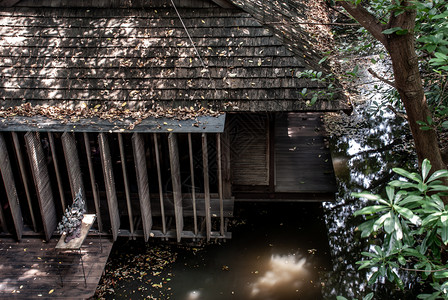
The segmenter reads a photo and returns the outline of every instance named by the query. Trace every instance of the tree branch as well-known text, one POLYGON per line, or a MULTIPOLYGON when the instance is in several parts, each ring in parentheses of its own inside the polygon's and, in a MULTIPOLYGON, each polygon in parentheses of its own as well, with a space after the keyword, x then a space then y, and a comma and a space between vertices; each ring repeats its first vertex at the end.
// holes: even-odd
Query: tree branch
POLYGON ((378 19, 363 7, 360 5, 355 5, 347 1, 341 1, 340 4, 347 12, 367 30, 379 41, 384 45, 387 46, 387 38, 382 32, 384 29, 378 19))
POLYGON ((367 70, 372 76, 389 85, 395 88, 396 88, 395 82, 389 80, 377 74, 373 69, 369 68, 367 70))

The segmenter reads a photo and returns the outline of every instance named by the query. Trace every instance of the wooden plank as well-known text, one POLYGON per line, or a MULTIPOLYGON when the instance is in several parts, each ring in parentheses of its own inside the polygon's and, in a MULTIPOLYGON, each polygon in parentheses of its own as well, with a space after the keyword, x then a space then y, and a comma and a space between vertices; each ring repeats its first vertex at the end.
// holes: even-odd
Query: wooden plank
POLYGON ((217 156, 218 174, 218 192, 219 196, 220 216, 220 231, 222 235, 224 235, 225 227, 224 220, 223 189, 222 167, 222 161, 221 140, 221 134, 217 133, 219 134, 216 134, 217 156))
POLYGON ((209 241, 211 236, 211 225, 210 202, 210 190, 209 181, 208 158, 208 151, 207 134, 203 132, 202 137, 202 146, 203 166, 204 184, 204 188, 205 208, 204 206, 205 211, 206 233, 207 241, 209 241))
MULTIPOLYGON (((73 200, 76 196, 76 194, 81 190, 82 197, 85 199, 85 191, 82 178, 82 174, 80 166, 80 163, 76 146, 76 141, 73 133, 64 132, 61 137, 65 159, 68 173, 72 196, 73 200)), ((85 200, 86 207, 87 211, 87 204, 85 200)))
POLYGON ((109 212, 112 232, 114 242, 117 239, 120 226, 120 215, 116 196, 115 183, 112 164, 109 145, 107 137, 104 133, 100 133, 98 136, 100 153, 103 169, 106 191, 109 212))
POLYGON ((120 153, 123 178, 125 190, 126 201, 127 205, 128 213, 130 228, 131 233, 135 232, 134 231, 134 227, 133 216, 131 201, 129 185, 126 167, 126 157, 124 147, 122 134, 118 132, 118 137, 120 153))
POLYGON ((162 184, 163 180, 161 176, 160 160, 159 149, 158 137, 159 135, 155 133, 153 133, 154 143, 155 156, 156 160, 156 164, 158 179, 159 201, 160 199, 160 208, 162 220, 162 232, 166 234, 166 221, 165 216, 164 201, 162 184))
POLYGON ((11 212, 16 234, 17 239, 20 241, 22 237, 23 229, 23 219, 14 178, 14 175, 12 171, 10 160, 3 134, 0 134, 0 169, 5 187, 9 205, 11 212))
POLYGON ((88 133, 84 132, 83 134, 84 138, 88 165, 89 169, 90 179, 92 190, 94 201, 97 219, 98 219, 98 228, 101 233, 102 231, 102 221, 100 207, 100 198, 99 198, 97 186, 94 172, 92 160, 91 155, 90 141, 89 138, 88 133))
POLYGON ((135 166, 138 189, 140 205, 141 214, 143 226, 144 234, 145 241, 148 241, 151 232, 152 226, 152 213, 150 199, 149 185, 149 181, 147 171, 147 166, 145 152, 145 146, 141 134, 135 132, 132 137, 134 157, 135 166))
POLYGON ((191 188, 192 189, 191 193, 193 210, 194 226, 194 232, 197 236, 198 233, 197 224, 197 220, 196 199, 196 192, 195 187, 194 172, 193 155, 192 144, 192 140, 191 133, 188 133, 189 156, 190 168, 191 188))
POLYGON ((65 213, 66 206, 66 202, 65 199, 64 190, 58 164, 58 158, 57 158, 55 145, 53 133, 52 132, 48 132, 48 134, 50 145, 52 156, 58 186, 62 209, 65 213))
POLYGON ((49 241, 55 230, 57 225, 57 219, 53 197, 46 161, 46 157, 43 150, 40 140, 37 133, 27 132, 25 135, 25 141, 27 146, 27 150, 29 158, 37 195, 41 214, 43 222, 43 226, 46 240, 49 241))
POLYGON ((183 216, 182 197, 181 186, 180 171, 180 167, 178 149, 177 135, 172 133, 168 134, 168 141, 170 161, 172 183, 174 204, 175 210, 175 215, 177 238, 177 242, 181 242, 181 234, 183 230, 183 216))
POLYGON ((60 238, 56 246, 55 245, 55 249, 62 250, 79 250, 84 242, 92 226, 96 219, 96 218, 95 214, 85 214, 83 217, 82 221, 81 226, 80 236, 72 239, 68 242, 65 242, 66 234, 64 233, 60 238))
POLYGON ((19 141, 18 136, 16 132, 11 132, 12 137, 17 158, 19 165, 20 172, 27 200, 28 207, 29 209, 33 227, 33 231, 37 232, 37 225, 31 200, 31 195, 29 190, 27 173, 23 159, 22 151, 21 150, 19 141))

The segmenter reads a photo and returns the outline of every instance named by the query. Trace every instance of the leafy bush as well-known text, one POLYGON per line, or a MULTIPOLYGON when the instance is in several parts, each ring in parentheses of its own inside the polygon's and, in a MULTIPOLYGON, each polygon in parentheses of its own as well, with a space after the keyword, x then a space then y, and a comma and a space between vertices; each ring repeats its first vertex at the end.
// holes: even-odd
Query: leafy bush
POLYGON ((353 196, 373 201, 374 205, 368 206, 356 212, 355 215, 365 215, 367 220, 358 227, 362 237, 370 237, 375 241, 375 245, 371 247, 371 251, 361 253, 367 259, 357 262, 359 269, 368 268, 373 272, 369 280, 369 284, 373 284, 380 277, 386 278, 403 289, 403 283, 397 272, 401 271, 418 273, 422 279, 432 280, 431 286, 435 289, 432 294, 419 294, 418 299, 448 299, 448 266, 447 262, 448 252, 448 205, 443 202, 447 196, 448 186, 443 184, 443 179, 448 177, 448 170, 438 170, 430 175, 431 165, 426 158, 422 164, 421 174, 409 172, 400 168, 393 168, 394 172, 403 177, 403 179, 391 181, 386 188, 386 197, 366 192, 352 194, 353 196))

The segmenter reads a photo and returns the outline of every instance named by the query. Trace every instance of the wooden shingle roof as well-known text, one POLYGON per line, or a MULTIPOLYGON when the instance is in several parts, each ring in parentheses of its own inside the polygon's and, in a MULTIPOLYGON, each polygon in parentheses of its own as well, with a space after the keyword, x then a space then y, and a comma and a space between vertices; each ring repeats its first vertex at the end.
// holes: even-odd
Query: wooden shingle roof
POLYGON ((348 109, 344 98, 336 94, 330 99, 324 95, 311 107, 307 102, 317 90, 325 89, 325 84, 306 78, 297 78, 300 72, 310 69, 308 53, 299 55, 288 50, 280 39, 248 14, 236 9, 226 9, 211 5, 201 8, 179 8, 179 13, 199 53, 195 50, 175 10, 169 6, 152 8, 121 7, 33 7, 24 5, 0 9, 0 102, 3 108, 19 105, 26 102, 35 105, 61 105, 95 107, 106 104, 129 108, 176 107, 211 106, 216 110, 268 111, 333 110, 348 109))

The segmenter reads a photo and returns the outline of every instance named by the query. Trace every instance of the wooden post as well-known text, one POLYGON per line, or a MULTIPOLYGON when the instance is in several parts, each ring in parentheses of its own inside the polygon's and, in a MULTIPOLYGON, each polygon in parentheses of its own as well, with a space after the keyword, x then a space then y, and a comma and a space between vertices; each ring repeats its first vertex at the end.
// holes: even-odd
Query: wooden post
POLYGON ((194 172, 193 156, 192 145, 192 140, 191 133, 188 133, 189 154, 190 166, 190 172, 192 191, 192 203, 193 207, 194 227, 194 234, 196 235, 198 234, 197 225, 197 220, 196 199, 195 187, 194 172))
POLYGON ((210 201, 210 192, 209 181, 208 158, 208 150, 207 135, 206 133, 202 133, 202 144, 203 164, 204 186, 205 207, 206 223, 206 233, 207 241, 211 240, 210 239, 211 233, 211 224, 210 201))
POLYGON ((149 183, 147 171, 147 166, 145 152, 145 146, 140 133, 134 133, 132 137, 134 157, 139 196, 141 213, 145 240, 147 242, 151 233, 152 225, 152 217, 150 200, 149 183))
POLYGON ((275 178, 275 139, 274 141, 275 133, 275 115, 271 114, 268 118, 267 132, 268 142, 267 146, 268 172, 268 181, 269 185, 270 197, 273 197, 273 193, 275 192, 276 179, 275 178))
POLYGON ((28 208, 29 208, 34 231, 37 232, 37 226, 35 218, 34 211, 31 200, 31 195, 29 190, 28 181, 28 180, 24 163, 22 153, 19 142, 17 133, 15 132, 11 132, 15 149, 17 158, 18 160, 22 181, 24 185, 25 192, 27 199, 28 208))
MULTIPOLYGON (((85 192, 85 191, 82 179, 82 176, 79 159, 76 146, 76 141, 73 133, 64 132, 61 137, 65 159, 67 168, 70 185, 72 194, 72 199, 74 199, 77 193, 81 190, 82 195, 85 200, 85 192)), ((87 211, 87 202, 85 201, 86 209, 87 211)))
POLYGON ((128 212, 130 227, 130 231, 132 235, 134 232, 134 228, 133 217, 131 201, 129 186, 126 168, 126 159, 122 135, 121 133, 118 133, 118 137, 120 153, 121 161, 123 176, 125 190, 126 200, 128 212))
POLYGON ((221 152, 222 170, 223 197, 225 199, 231 199, 232 195, 231 174, 231 148, 229 134, 225 132, 221 134, 221 146, 222 154, 221 152))
POLYGON ((53 162, 55 170, 58 187, 59 191, 62 208, 63 212, 65 212, 66 206, 64 191, 60 174, 59 169, 55 146, 53 133, 49 132, 48 131, 48 135, 52 156, 53 162))
POLYGON ((83 135, 84 139, 87 158, 88 165, 89 169, 90 179, 92 190, 94 200, 95 208, 99 231, 102 232, 102 222, 100 206, 100 199, 98 193, 94 171, 93 166, 91 155, 90 140, 87 132, 84 132, 83 135))
POLYGON ((14 177, 11 166, 9 156, 3 134, 0 133, 0 169, 2 176, 8 200, 9 205, 11 212, 14 225, 16 232, 17 239, 20 241, 22 237, 23 229, 23 223, 22 214, 15 184, 14 177))
POLYGON ((173 191, 173 195, 175 212, 176 228, 177 238, 177 242, 180 242, 183 229, 183 220, 182 197, 181 187, 180 170, 180 166, 178 152, 178 147, 177 136, 171 132, 168 137, 168 142, 170 158, 171 175, 173 191))
POLYGON ((109 146, 107 138, 102 131, 98 136, 99 142, 100 154, 102 162, 103 168, 104 179, 105 181, 106 193, 108 204, 112 232, 113 236, 113 240, 116 241, 118 235, 118 231, 120 226, 120 217, 116 195, 114 176, 113 171, 111 159, 109 146))
POLYGON ((218 192, 219 196, 220 214, 220 232, 223 237, 225 233, 224 227, 225 229, 224 218, 223 197, 223 189, 222 168, 222 162, 221 141, 221 134, 217 132, 216 137, 217 155, 218 177, 218 192))
POLYGON ((157 133, 153 133, 154 141, 155 154, 156 158, 156 163, 158 178, 158 185, 159 193, 160 205, 162 221, 162 230, 163 234, 167 234, 166 224, 163 194, 162 181, 160 163, 159 147, 158 140, 158 135, 157 133))
POLYGON ((57 225, 56 213, 50 181, 46 162, 46 158, 39 138, 36 133, 28 132, 25 135, 25 140, 34 181, 43 223, 44 232, 47 241, 49 241, 55 230, 57 225))
POLYGON ((1 206, 0 209, 0 221, 3 232, 7 233, 8 231, 7 225, 6 224, 5 217, 3 212, 3 208, 1 206))

